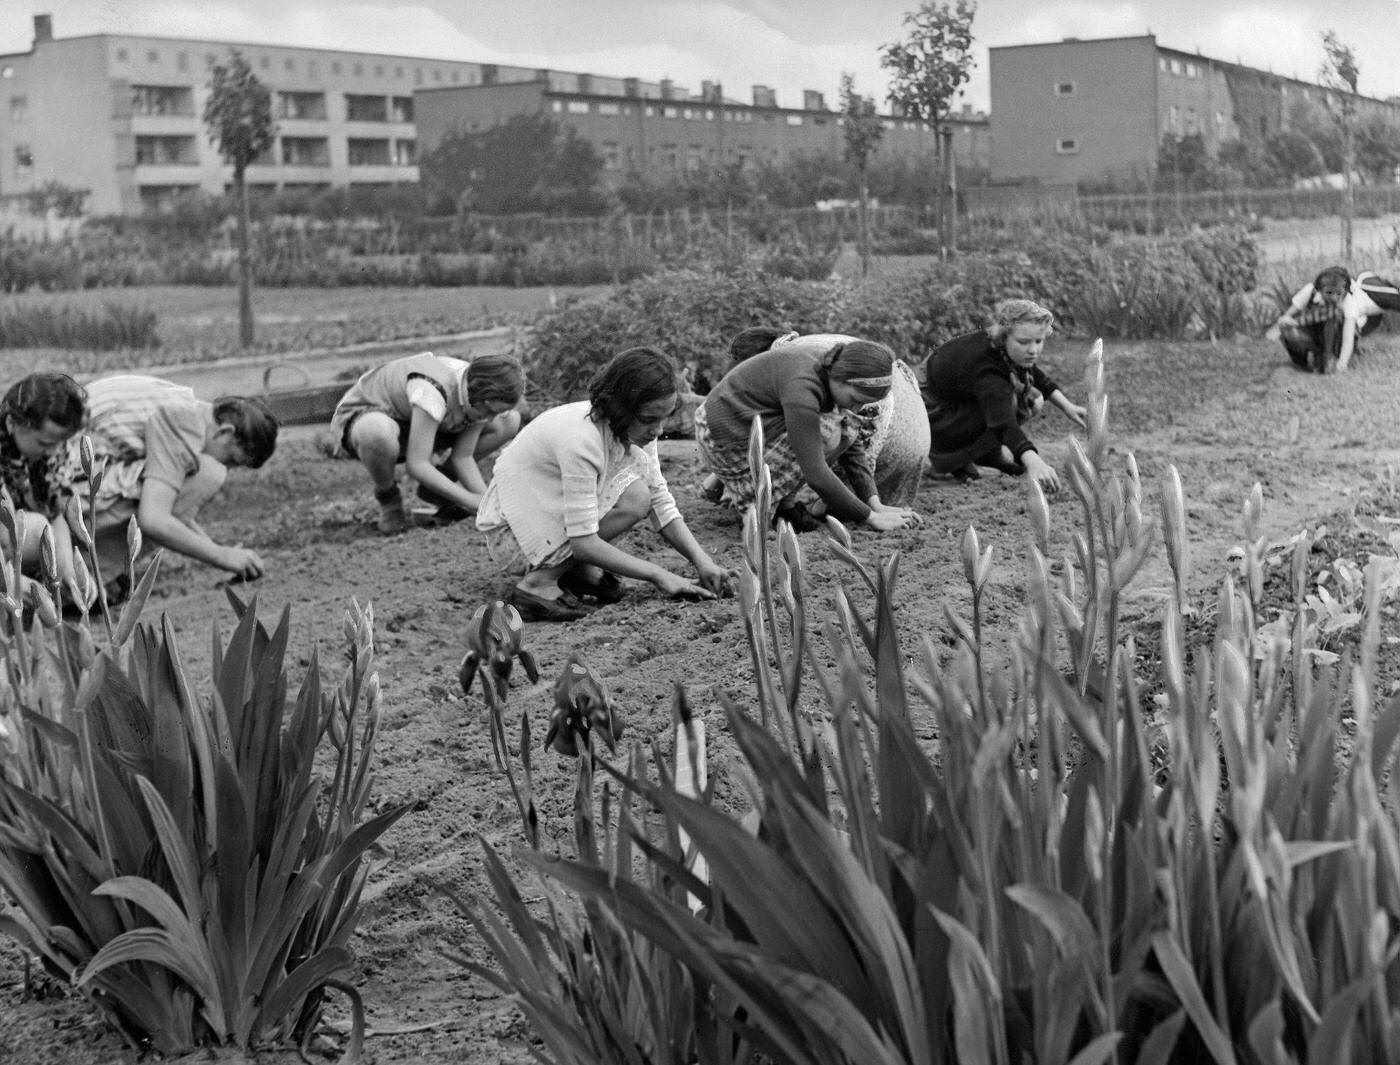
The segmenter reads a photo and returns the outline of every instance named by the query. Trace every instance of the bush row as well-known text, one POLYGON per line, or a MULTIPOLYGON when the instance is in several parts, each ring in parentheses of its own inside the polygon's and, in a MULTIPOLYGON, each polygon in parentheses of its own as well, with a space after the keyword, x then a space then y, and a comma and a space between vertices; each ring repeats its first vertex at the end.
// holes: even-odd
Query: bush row
POLYGON ((901 276, 863 284, 785 279, 754 265, 669 271, 624 285, 604 300, 566 306, 538 324, 528 359, 535 386, 554 396, 579 395, 595 368, 620 349, 636 345, 657 346, 675 356, 698 391, 719 377, 728 365, 727 338, 748 325, 780 325, 804 332, 844 332, 880 340, 910 362, 920 362, 950 337, 982 327, 996 301, 1010 297, 1032 298, 1056 312, 1062 329, 1073 334, 1128 338, 1182 338, 1256 331, 1276 313, 1269 298, 1258 294, 1258 253, 1252 239, 1241 226, 1153 239, 1108 239, 1092 232, 1020 232, 1016 239, 987 237, 984 249, 901 276))
MULTIPOLYGON (((739 260, 757 259, 766 270, 790 277, 821 277, 829 273, 838 249, 834 243, 812 243, 794 234, 780 233, 766 240, 708 229, 677 236, 673 242, 618 239, 571 239, 505 242, 491 252, 349 255, 344 248, 318 241, 264 233, 254 250, 254 281, 263 287, 418 286, 517 286, 622 283, 677 262, 709 261, 721 266, 739 260)), ((206 244, 158 248, 125 238, 36 244, 0 239, 0 290, 9 293, 159 285, 227 285, 236 281, 236 254, 228 248, 210 252, 206 244)))
POLYGON ((159 347, 156 312, 107 302, 99 313, 67 307, 15 307, 0 309, 0 348, 60 348, 78 350, 107 351, 123 349, 148 349, 159 347))

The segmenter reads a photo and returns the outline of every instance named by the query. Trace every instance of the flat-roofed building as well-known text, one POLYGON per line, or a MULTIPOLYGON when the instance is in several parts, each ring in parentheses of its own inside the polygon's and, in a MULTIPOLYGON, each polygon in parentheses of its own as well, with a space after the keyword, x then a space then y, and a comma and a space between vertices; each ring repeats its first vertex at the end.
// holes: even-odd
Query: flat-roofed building
MULTIPOLYGON (((1129 185, 1146 182, 1154 171, 1163 138, 1198 135, 1212 157, 1223 144, 1246 135, 1266 138, 1288 127, 1300 107, 1323 104, 1331 91, 1314 83, 1159 45, 1154 35, 1086 40, 1071 38, 1056 42, 994 47, 989 50, 990 104, 996 119, 990 154, 993 181, 1037 180, 1048 185, 1107 180, 1129 185)), ((1400 126, 1400 104, 1362 96, 1356 98, 1358 121, 1378 115, 1400 126)))
MULTIPOLYGON (((615 188, 630 174, 654 180, 715 167, 781 164, 801 156, 824 155, 840 158, 844 151, 843 119, 816 90, 805 90, 801 107, 779 107, 776 91, 764 85, 752 85, 750 103, 726 98, 719 83, 704 82, 697 96, 665 80, 652 85, 633 78, 604 78, 595 75, 542 71, 529 83, 423 87, 414 95, 421 151, 431 151, 451 135, 483 132, 519 115, 546 115, 591 143, 602 159, 604 180, 615 188)), ((886 131, 879 148, 879 158, 903 157, 931 158, 935 153, 934 136, 927 124, 893 114, 879 116, 886 131)), ((955 157, 961 168, 985 171, 988 161, 988 118, 967 108, 951 117, 955 157)))
MULTIPOLYGON (((232 174, 208 138, 202 119, 211 67, 236 47, 271 93, 278 134, 273 148, 246 173, 253 188, 285 189, 391 185, 418 182, 414 91, 424 87, 478 84, 486 64, 383 54, 115 34, 54 38, 49 17, 35 17, 35 36, 30 52, 0 56, 0 195, 22 194, 51 181, 89 190, 87 209, 96 214, 134 213, 187 191, 223 192, 232 174)), ((489 66, 490 77, 503 81, 534 79, 535 68, 489 66)))

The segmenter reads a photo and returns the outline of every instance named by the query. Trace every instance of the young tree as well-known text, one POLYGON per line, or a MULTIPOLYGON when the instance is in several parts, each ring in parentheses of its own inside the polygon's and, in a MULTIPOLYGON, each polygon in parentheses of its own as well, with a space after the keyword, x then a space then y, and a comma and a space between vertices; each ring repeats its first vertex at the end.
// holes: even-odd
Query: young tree
POLYGON ((255 339, 251 299, 252 273, 249 243, 249 205, 245 176, 247 166, 272 147, 276 130, 272 115, 270 92, 255 76, 250 65, 239 51, 231 49, 226 60, 213 64, 209 86, 210 94, 203 111, 203 119, 211 140, 225 160, 232 165, 234 190, 237 206, 237 234, 239 269, 239 325, 241 346, 250 347, 255 339))
POLYGON ((953 104, 970 75, 973 60, 971 24, 977 7, 971 0, 923 0, 916 11, 905 14, 906 38, 881 47, 881 64, 891 72, 890 98, 907 116, 925 121, 933 130, 946 177, 940 190, 943 220, 940 231, 945 247, 956 252, 956 170, 952 150, 952 136, 947 120, 953 104))
POLYGON ((856 167, 858 178, 859 246, 862 279, 868 275, 871 250, 869 215, 869 195, 868 170, 871 157, 878 148, 884 129, 876 111, 873 99, 855 92, 853 75, 842 73, 840 81, 841 107, 844 120, 844 158, 856 167))
POLYGON ((1325 59, 1320 71, 1320 83, 1333 90, 1328 99, 1328 106, 1342 131, 1344 188, 1343 225, 1343 255, 1347 264, 1351 266, 1353 254, 1353 237, 1354 197, 1353 178, 1355 166, 1355 155, 1353 129, 1356 111, 1356 101, 1359 70, 1353 49, 1339 40, 1333 31, 1327 30, 1322 36, 1325 59))

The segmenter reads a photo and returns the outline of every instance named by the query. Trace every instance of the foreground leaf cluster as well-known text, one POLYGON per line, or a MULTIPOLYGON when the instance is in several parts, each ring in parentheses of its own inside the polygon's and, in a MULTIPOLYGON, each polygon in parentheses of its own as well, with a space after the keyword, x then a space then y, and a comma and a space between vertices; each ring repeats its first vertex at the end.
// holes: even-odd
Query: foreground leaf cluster
MULTIPOLYGON (((573 858, 520 849, 543 883, 543 912, 487 850, 498 907, 468 906, 498 966, 476 966, 522 1005, 550 1062, 958 1063, 962 1065, 1369 1062, 1400 1061, 1400 823, 1386 785, 1400 729, 1400 700, 1374 693, 1379 574, 1370 574, 1360 654, 1334 668, 1317 666, 1300 623, 1291 642, 1259 640, 1265 554, 1259 489, 1244 502, 1241 570, 1220 587, 1214 638, 1188 649, 1184 635, 1190 562, 1183 494, 1174 469, 1162 477, 1160 518, 1145 513, 1143 483, 1130 455, 1121 473, 1110 468, 1103 366, 1097 348, 1090 369, 1089 440, 1073 443, 1068 479, 1081 512, 1069 554, 1051 565, 1049 507, 1031 484, 1025 609, 1007 654, 992 655, 981 617, 993 556, 970 528, 961 544, 972 613, 945 612, 959 650, 948 661, 926 637, 920 669, 910 673, 896 620, 898 557, 874 567, 834 522, 829 547, 851 570, 832 618, 814 618, 803 592, 803 548, 788 528, 770 540, 767 486, 747 519, 740 595, 758 684, 755 709, 726 703, 723 717, 742 753, 753 809, 741 819, 674 785, 666 751, 638 749, 596 789, 588 757, 581 759, 573 858), (1137 677, 1135 647, 1121 620, 1124 595, 1161 538, 1176 587, 1162 610, 1161 677, 1137 677)), ((1296 599, 1306 596, 1306 537, 1294 554, 1296 599)), ((692 719, 682 695, 677 718, 692 719)))
POLYGON ((285 660, 289 627, 287 611, 271 633, 257 620, 255 608, 229 595, 240 618, 226 644, 216 629, 210 690, 202 695, 181 663, 171 623, 137 624, 129 606, 115 637, 99 647, 85 621, 46 631, 14 611, 1 622, 4 672, 0 682, 0 889, 15 905, 0 911, 0 928, 40 957, 49 971, 83 989, 133 1044, 171 1054, 209 1043, 248 1047, 307 1040, 317 1026, 328 987, 355 992, 342 982, 353 962, 348 943, 357 923, 371 845, 407 808, 368 815, 372 757, 380 716, 378 678, 372 671, 372 610, 353 607, 345 621, 348 660, 338 685, 325 687, 314 655, 299 691, 290 695, 285 660))

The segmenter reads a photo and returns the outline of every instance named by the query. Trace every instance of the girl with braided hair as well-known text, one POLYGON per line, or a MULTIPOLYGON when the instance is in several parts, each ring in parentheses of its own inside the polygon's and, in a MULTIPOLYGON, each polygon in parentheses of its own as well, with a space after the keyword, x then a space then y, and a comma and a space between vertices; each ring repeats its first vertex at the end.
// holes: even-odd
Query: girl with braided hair
POLYGON ((696 438, 704 464, 722 483, 722 501, 741 510, 754 500, 754 486, 748 462, 750 428, 755 418, 761 421, 777 514, 800 531, 820 525, 819 511, 881 532, 919 524, 921 516, 911 509, 883 504, 876 486, 872 445, 874 421, 857 417, 857 410, 887 398, 893 383, 895 355, 883 345, 866 340, 828 337, 786 340, 742 360, 709 392, 696 415, 696 438), (797 497, 807 487, 819 498, 812 507, 804 506, 797 497))
POLYGON ((923 392, 929 420, 931 441, 930 459, 932 470, 966 480, 978 478, 977 466, 996 468, 1013 475, 1029 473, 1048 494, 1060 490, 1059 475, 1041 456, 1022 426, 1049 401, 1077 426, 1085 426, 1085 408, 1076 404, 1035 364, 1054 323, 1053 313, 1027 299, 1008 299, 996 304, 987 329, 952 338, 932 353, 925 363, 923 392))

